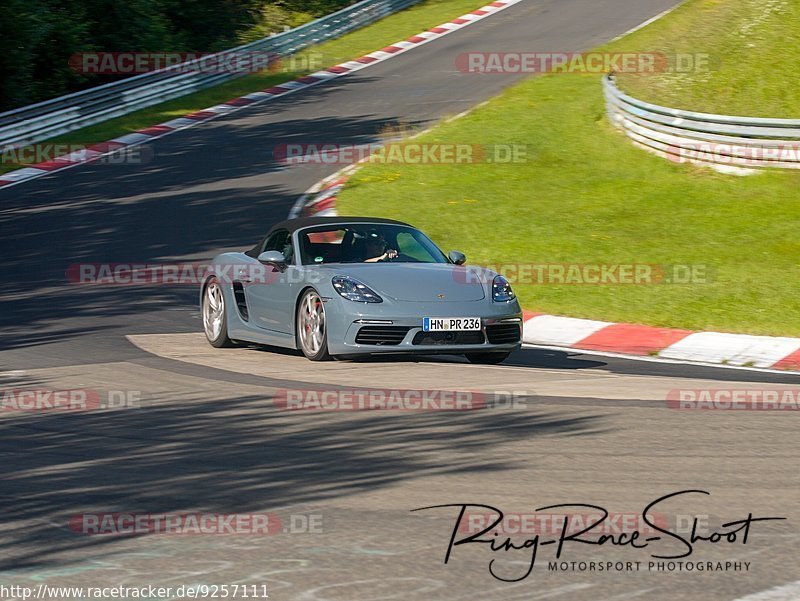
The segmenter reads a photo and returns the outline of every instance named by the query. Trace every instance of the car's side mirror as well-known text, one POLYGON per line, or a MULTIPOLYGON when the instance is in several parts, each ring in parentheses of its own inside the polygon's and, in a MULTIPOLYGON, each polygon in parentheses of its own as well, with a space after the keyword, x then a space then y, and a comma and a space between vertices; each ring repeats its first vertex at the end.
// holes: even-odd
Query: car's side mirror
POLYGON ((283 253, 275 250, 271 250, 260 253, 257 258, 258 261, 263 264, 272 265, 281 271, 286 268, 286 259, 283 253))
POLYGON ((466 258, 465 254, 459 251, 454 250, 449 253, 448 257, 454 264, 458 265, 462 265, 466 262, 466 258))

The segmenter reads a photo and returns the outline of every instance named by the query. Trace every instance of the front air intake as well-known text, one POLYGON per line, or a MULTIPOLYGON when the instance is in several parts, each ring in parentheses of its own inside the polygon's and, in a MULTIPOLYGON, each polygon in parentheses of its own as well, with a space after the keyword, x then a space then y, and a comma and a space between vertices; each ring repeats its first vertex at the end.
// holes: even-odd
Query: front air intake
POLYGON ((386 346, 384 345, 399 345, 403 340, 411 327, 401 326, 377 325, 375 326, 365 326, 361 327, 356 336, 355 340, 357 344, 386 346))
POLYGON ((521 338, 521 331, 519 323, 500 323, 486 326, 486 332, 489 343, 494 344, 506 344, 519 342, 521 338))

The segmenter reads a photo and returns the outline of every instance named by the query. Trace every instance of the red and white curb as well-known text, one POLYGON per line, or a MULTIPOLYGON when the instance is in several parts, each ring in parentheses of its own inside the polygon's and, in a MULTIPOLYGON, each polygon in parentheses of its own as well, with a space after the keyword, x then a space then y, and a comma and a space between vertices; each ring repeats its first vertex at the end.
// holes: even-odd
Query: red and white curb
POLYGON ((343 189, 348 179, 359 168, 359 162, 338 171, 317 183, 306 191, 295 203, 289 213, 289 218, 320 216, 337 216, 335 203, 339 192, 343 189))
POLYGON ((138 146, 173 133, 264 102, 367 68, 371 65, 385 61, 495 14, 524 0, 498 0, 464 15, 368 54, 285 83, 245 95, 205 109, 101 143, 91 146, 84 150, 70 153, 45 162, 35 164, 0 175, 0 187, 16 185, 62 170, 93 162, 122 149, 138 146))
MULTIPOLYGON (((800 371, 800 338, 759 336, 710 332, 695 332, 687 330, 608 322, 549 315, 524 311, 523 342, 531 345, 589 351, 613 355, 624 355, 654 358, 678 362, 710 364, 789 371, 800 371)), ((290 217, 335 216, 337 196, 359 164, 355 164, 333 174, 309 189, 297 202, 290 213, 290 217)))
POLYGON ((703 332, 620 323, 614 323, 549 315, 526 313, 523 341, 530 344, 625 355, 648 356, 680 362, 717 364, 789 371, 800 371, 800 338, 760 336, 727 333, 703 332))

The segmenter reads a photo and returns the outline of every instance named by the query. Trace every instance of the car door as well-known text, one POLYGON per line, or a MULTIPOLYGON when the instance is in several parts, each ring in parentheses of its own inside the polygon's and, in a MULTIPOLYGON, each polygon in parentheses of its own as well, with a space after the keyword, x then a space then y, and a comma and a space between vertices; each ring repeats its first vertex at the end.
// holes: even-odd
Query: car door
POLYGON ((295 264, 295 253, 291 233, 287 230, 278 230, 269 236, 262 251, 278 251, 283 253, 287 260, 285 269, 281 270, 271 265, 264 265, 245 276, 248 281, 243 281, 248 306, 252 315, 252 323, 260 328, 288 334, 293 331, 294 304, 294 289, 298 280, 298 268, 295 264))

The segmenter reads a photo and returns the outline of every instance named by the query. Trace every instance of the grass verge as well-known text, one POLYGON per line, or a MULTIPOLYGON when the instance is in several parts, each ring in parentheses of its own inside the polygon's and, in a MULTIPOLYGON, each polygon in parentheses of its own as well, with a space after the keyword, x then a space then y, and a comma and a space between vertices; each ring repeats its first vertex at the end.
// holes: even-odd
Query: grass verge
POLYGON ((646 76, 624 75, 619 76, 620 87, 634 96, 658 104, 704 112, 782 118, 800 118, 800 88, 797 84, 797 63, 800 56, 800 3, 795 0, 692 0, 679 7, 656 25, 640 30, 614 46, 620 50, 631 44, 641 51, 663 53, 671 57, 681 53, 685 57, 682 68, 669 72, 646 76))
MULTIPOLYGON (((690 265, 704 274, 691 283, 629 285, 537 284, 533 277, 514 284, 524 308, 577 317, 675 327, 769 335, 800 336, 800 305, 796 301, 796 276, 800 268, 800 174, 773 170, 745 178, 725 175, 689 165, 674 164, 636 148, 607 122, 599 77, 586 75, 547 75, 526 80, 461 119, 444 123, 413 141, 418 143, 521 144, 527 148, 527 161, 510 164, 419 165, 371 164, 357 172, 339 198, 339 214, 364 214, 404 219, 422 228, 445 249, 465 250, 471 264, 690 265)), ((699 17, 687 13, 729 3, 694 0, 664 19, 607 47, 643 52, 652 50, 656 40, 670 39, 677 24, 699 17)))
MULTIPOLYGON (((486 4, 486 0, 427 0, 419 4, 334 40, 309 48, 285 63, 292 70, 254 73, 208 89, 131 113, 99 124, 57 136, 39 144, 89 145, 101 142, 217 104, 303 76, 320 69, 353 59, 376 50, 457 17, 486 4)), ((2 161, 0 165, 0 173, 28 166, 20 163, 2 161)))

